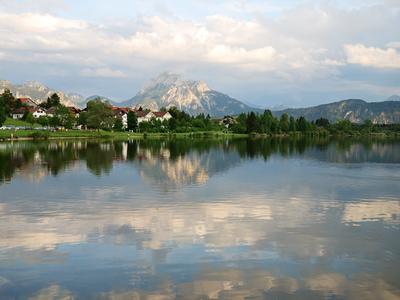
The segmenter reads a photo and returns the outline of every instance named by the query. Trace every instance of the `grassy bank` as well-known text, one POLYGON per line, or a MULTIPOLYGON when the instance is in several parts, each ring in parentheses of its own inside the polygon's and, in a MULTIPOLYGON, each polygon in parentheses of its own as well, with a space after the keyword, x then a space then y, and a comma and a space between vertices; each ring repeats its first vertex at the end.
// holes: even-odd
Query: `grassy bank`
POLYGON ((253 134, 238 134, 220 131, 205 131, 197 132, 175 133, 145 133, 119 132, 88 130, 69 130, 59 131, 27 130, 0 130, 0 140, 11 140, 50 139, 62 139, 85 138, 104 138, 121 139, 144 138, 165 138, 169 137, 184 138, 192 138, 197 137, 201 138, 208 137, 251 137, 255 138, 278 137, 289 137, 314 136, 327 137, 331 136, 338 137, 363 137, 367 136, 374 137, 400 137, 400 132, 395 131, 377 132, 362 132, 358 131, 350 132, 336 132, 332 134, 327 131, 294 132, 283 134, 272 134, 274 135, 251 133, 253 134))
POLYGON ((149 138, 178 137, 247 137, 247 134, 239 134, 227 133, 219 131, 192 132, 184 133, 143 133, 121 132, 99 131, 74 130, 58 131, 51 132, 49 131, 27 130, 0 130, 0 140, 35 139, 53 139, 76 138, 108 138, 119 139, 142 138, 150 137, 149 138))
POLYGON ((7 118, 4 123, 3 126, 8 126, 25 127, 33 127, 33 128, 37 127, 41 127, 43 126, 37 123, 32 124, 24 121, 22 120, 18 120, 10 118, 7 118))

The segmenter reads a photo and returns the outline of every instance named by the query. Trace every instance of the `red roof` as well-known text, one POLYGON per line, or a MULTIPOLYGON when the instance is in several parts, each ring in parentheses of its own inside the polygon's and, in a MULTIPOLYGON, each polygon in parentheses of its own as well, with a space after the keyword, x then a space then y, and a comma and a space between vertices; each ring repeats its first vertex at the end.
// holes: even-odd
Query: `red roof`
POLYGON ((160 118, 164 117, 164 116, 167 112, 160 111, 158 112, 153 112, 153 113, 156 117, 160 118))
POLYGON ((76 114, 80 113, 81 111, 81 109, 71 106, 67 107, 71 113, 76 114))
POLYGON ((138 117, 142 117, 146 116, 149 112, 147 111, 135 111, 136 116, 138 117))
POLYGON ((114 112, 119 112, 128 113, 130 110, 130 108, 126 107, 117 107, 113 106, 112 109, 114 112))
POLYGON ((23 106, 19 108, 14 110, 13 113, 14 114, 24 114, 25 112, 30 110, 28 107, 24 106, 23 106))
POLYGON ((18 100, 23 104, 29 105, 32 106, 37 106, 37 104, 31 99, 27 97, 22 97, 24 98, 17 98, 17 100, 18 100))

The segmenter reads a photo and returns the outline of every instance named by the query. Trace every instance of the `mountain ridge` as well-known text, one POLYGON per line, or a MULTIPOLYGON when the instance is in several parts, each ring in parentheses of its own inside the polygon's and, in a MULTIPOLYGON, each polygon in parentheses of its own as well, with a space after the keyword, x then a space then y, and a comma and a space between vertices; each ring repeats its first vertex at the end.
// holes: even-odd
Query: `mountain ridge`
POLYGON ((40 102, 46 100, 50 96, 55 93, 59 95, 61 103, 68 106, 80 106, 78 105, 84 101, 84 97, 76 93, 68 93, 50 88, 43 84, 37 81, 30 80, 25 82, 21 84, 14 84, 10 81, 6 80, 0 80, 0 93, 5 89, 9 89, 17 99, 18 98, 28 97, 35 101, 40 102))
MULTIPOLYGON (((107 97, 96 95, 91 96, 84 99, 81 95, 54 90, 36 81, 28 81, 22 84, 14 84, 6 80, 0 80, 0 92, 8 87, 16 97, 29 97, 33 99, 42 101, 55 92, 59 95, 63 104, 82 107, 89 101, 99 98, 110 103, 115 106, 130 107, 142 107, 157 110, 174 106, 193 115, 201 113, 208 114, 214 117, 221 117, 227 115, 237 115, 243 112, 253 111, 260 113, 265 109, 253 107, 220 92, 211 89, 204 81, 186 80, 177 74, 165 72, 149 82, 133 97, 126 101, 116 102, 107 97)), ((375 123, 400 123, 400 95, 393 95, 381 102, 367 102, 362 99, 347 99, 309 107, 297 108, 287 108, 273 111, 273 115, 280 117, 284 112, 297 118, 303 116, 311 121, 321 118, 325 118, 332 122, 343 119, 356 123, 360 123, 367 119, 375 123)))
POLYGON ((200 113, 209 114, 214 116, 235 115, 243 112, 256 111, 261 111, 263 110, 248 105, 227 95, 211 89, 204 81, 185 80, 180 75, 166 72, 153 79, 148 83, 132 98, 121 104, 132 107, 136 107, 140 106, 147 109, 158 110, 164 107, 168 109, 173 106, 190 114, 195 115, 200 113))
POLYGON ((348 99, 315 106, 302 108, 291 108, 272 112, 278 117, 285 113, 296 118, 303 116, 308 120, 313 121, 320 118, 325 118, 332 122, 345 119, 355 123, 360 123, 368 119, 375 123, 385 124, 394 123, 400 123, 400 101, 367 102, 361 99, 348 99))

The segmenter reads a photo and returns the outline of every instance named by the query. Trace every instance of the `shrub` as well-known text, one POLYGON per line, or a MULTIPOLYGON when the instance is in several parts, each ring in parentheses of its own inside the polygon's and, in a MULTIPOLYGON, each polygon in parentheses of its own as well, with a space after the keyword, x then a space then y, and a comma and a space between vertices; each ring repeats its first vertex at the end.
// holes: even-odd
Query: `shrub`
POLYGON ((36 131, 32 133, 28 136, 31 137, 34 139, 47 139, 50 135, 51 134, 47 131, 36 131))

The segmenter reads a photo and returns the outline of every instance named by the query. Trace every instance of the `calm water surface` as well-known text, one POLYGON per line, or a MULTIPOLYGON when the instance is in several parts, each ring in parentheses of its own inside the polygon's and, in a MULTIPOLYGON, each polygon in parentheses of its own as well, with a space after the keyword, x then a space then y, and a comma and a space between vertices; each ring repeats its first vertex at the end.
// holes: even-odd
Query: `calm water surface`
POLYGON ((171 141, 64 141, 0 143, 0 299, 267 299, 400 299, 400 140, 357 140, 352 142, 337 140, 185 140, 171 141))

